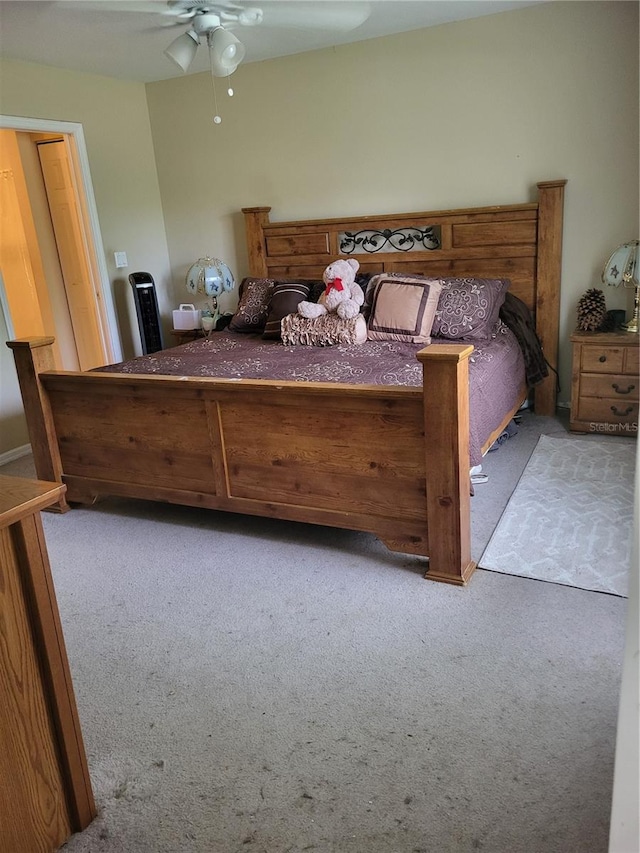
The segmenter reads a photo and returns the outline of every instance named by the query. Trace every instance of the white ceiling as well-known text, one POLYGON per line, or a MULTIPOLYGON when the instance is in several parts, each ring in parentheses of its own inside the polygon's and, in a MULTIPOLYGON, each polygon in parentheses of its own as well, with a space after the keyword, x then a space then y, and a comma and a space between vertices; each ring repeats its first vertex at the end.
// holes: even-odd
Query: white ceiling
MULTIPOLYGON (((168 13, 168 2, 149 0, 140 2, 93 0, 0 0, 0 55, 5 58, 136 81, 149 82, 182 75, 181 71, 162 53, 172 40, 188 29, 188 21, 179 21, 168 13)), ((234 0, 236 6, 260 6, 264 11, 264 23, 254 27, 238 27, 233 30, 246 47, 245 62, 257 61, 506 11, 545 0, 369 0, 256 0, 234 0), (314 10, 330 13, 338 22, 346 7, 360 6, 370 6, 370 15, 364 23, 350 31, 274 27, 266 25, 294 13, 314 15, 314 10)), ((201 48, 188 73, 197 73, 209 69, 207 51, 201 48)))

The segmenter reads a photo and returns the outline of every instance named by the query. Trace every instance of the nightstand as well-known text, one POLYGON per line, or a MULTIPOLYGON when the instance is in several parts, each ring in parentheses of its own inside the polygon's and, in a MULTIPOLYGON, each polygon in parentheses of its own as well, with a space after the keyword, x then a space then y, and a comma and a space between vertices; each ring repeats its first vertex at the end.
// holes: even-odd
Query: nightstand
POLYGON ((194 341, 203 337, 207 337, 207 333, 201 328, 190 330, 178 330, 174 329, 170 330, 171 335, 176 338, 176 345, 178 345, 194 341))
POLYGON ((639 335, 627 332, 576 332, 570 337, 573 347, 573 359, 570 430, 580 432, 636 436, 638 431, 639 393, 639 335))

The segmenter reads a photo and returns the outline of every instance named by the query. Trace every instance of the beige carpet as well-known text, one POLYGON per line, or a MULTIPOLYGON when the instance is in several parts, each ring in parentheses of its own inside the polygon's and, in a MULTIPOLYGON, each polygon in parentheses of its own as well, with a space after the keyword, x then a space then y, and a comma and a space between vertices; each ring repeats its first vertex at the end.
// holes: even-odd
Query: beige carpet
MULTIPOLYGON (((491 572, 477 572, 467 589, 424 581, 422 560, 391 552, 367 534, 166 504, 112 499, 62 514, 42 513, 45 534, 99 817, 68 842, 63 853, 554 853, 607 853, 626 602, 622 598, 491 572)), ((526 414, 518 434, 484 460, 489 479, 472 499, 476 548, 479 557, 542 431, 565 429, 559 421, 526 414)), ((30 473, 27 459, 11 463, 2 473, 30 473)))
POLYGON ((481 568, 626 597, 632 527, 636 442, 629 440, 558 438, 542 435, 480 561, 481 568))

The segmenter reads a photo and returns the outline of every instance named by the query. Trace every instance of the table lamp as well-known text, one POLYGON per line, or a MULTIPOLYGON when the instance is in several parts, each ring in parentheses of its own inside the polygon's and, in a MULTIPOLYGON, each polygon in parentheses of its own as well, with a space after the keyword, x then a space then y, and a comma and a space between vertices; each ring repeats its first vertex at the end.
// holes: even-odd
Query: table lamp
POLYGON ((617 247, 608 260, 602 272, 602 282, 610 286, 618 286, 631 287, 635 288, 634 297, 634 309, 632 319, 621 327, 626 331, 638 334, 639 330, 640 284, 638 277, 638 240, 632 240, 617 247))
POLYGON ((207 320, 210 328, 215 328, 220 316, 218 305, 218 298, 222 292, 231 292, 235 286, 234 278, 228 266, 219 259, 207 256, 197 260, 189 269, 186 276, 186 286, 189 293, 195 295, 199 293, 204 294, 210 301, 211 308, 210 313, 211 319, 207 320))

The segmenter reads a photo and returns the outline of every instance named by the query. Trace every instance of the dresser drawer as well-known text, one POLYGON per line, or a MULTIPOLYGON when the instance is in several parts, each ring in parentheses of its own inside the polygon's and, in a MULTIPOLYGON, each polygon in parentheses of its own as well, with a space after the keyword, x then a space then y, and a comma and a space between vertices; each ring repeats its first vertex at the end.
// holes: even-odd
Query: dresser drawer
POLYGON ((625 348, 620 347, 589 345, 583 345, 581 349, 581 371, 595 373, 623 373, 625 348))
POLYGON ((583 422, 590 423, 597 423, 635 425, 633 432, 637 432, 638 412, 639 408, 638 401, 609 398, 581 397, 578 403, 578 419, 583 422))
POLYGON ((587 397, 610 398, 635 401, 639 400, 638 389, 638 378, 633 376, 622 374, 603 374, 583 373, 580 378, 580 397, 587 397))

